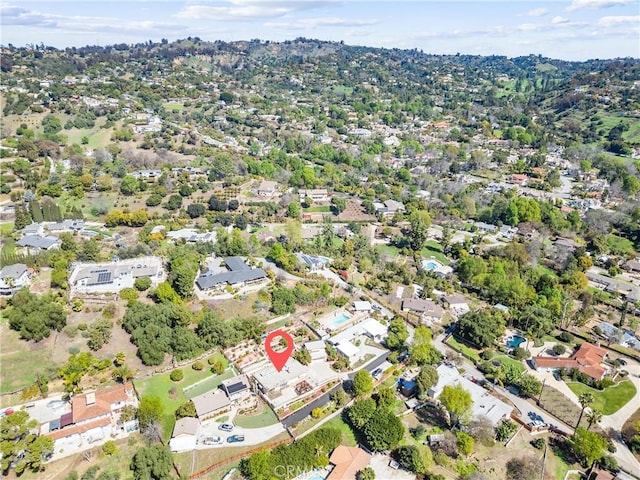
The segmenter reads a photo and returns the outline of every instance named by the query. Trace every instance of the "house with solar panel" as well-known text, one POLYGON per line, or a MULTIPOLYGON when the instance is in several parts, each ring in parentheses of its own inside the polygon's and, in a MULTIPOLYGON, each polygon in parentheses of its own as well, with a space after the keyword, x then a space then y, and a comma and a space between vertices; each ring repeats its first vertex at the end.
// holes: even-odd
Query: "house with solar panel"
POLYGON ((73 267, 69 282, 72 293, 94 294, 103 293, 119 293, 122 289, 134 287, 135 279, 142 277, 148 277, 154 287, 163 281, 166 276, 161 257, 145 257, 122 260, 106 263, 83 263, 77 264, 73 267))
POLYGON ((240 257, 224 257, 224 269, 221 273, 216 270, 210 270, 197 277, 196 284, 201 291, 215 291, 224 289, 227 285, 236 288, 261 282, 268 279, 267 273, 261 268, 253 268, 249 265, 240 257))

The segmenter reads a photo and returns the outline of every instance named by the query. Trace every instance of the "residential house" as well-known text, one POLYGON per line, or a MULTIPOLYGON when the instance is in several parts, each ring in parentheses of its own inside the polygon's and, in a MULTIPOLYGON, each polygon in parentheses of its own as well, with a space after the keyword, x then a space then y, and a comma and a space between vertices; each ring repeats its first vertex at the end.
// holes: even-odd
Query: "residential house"
POLYGON ((299 199, 302 204, 307 197, 312 198, 313 202, 322 203, 330 202, 331 197, 327 189, 300 189, 299 192, 299 199))
POLYGON ((236 288, 260 282, 268 278, 266 272, 261 268, 251 268, 241 257, 226 257, 224 260, 228 272, 219 273, 207 272, 199 276, 196 280, 196 284, 200 290, 204 291, 223 288, 228 285, 236 288))
POLYGON ((197 416, 201 421, 210 418, 217 416, 229 410, 232 403, 225 390, 218 388, 214 389, 192 398, 196 411, 197 416))
POLYGON ((182 240, 188 243, 215 243, 217 236, 216 231, 199 233, 198 234, 197 230, 184 228, 179 230, 174 231, 170 231, 166 233, 166 237, 171 240, 175 242, 182 240))
POLYGON ((372 306, 370 302, 368 301, 356 301, 354 302, 353 303, 353 310, 356 312, 368 312, 372 310, 372 306))
POLYGON ((610 342, 614 342, 622 346, 633 349, 640 352, 640 340, 636 337, 635 333, 629 330, 621 329, 607 322, 602 322, 598 324, 598 328, 603 336, 610 342))
POLYGON ((498 231, 498 227, 495 225, 490 224, 483 222, 474 222, 474 224, 479 231, 492 234, 498 231))
POLYGON ((381 342, 387 335, 387 326, 382 324, 373 318, 369 318, 361 322, 351 326, 334 336, 328 339, 328 342, 333 345, 336 345, 344 341, 349 341, 356 340, 360 337, 364 336, 368 337, 377 342, 381 342))
POLYGON ((640 257, 637 258, 629 260, 623 264, 622 268, 632 273, 640 273, 640 257))
POLYGON ((525 186, 530 178, 527 175, 523 174, 512 174, 509 180, 509 182, 516 185, 525 186))
POLYGON ((7 265, 0 270, 0 295, 12 295, 24 287, 29 287, 31 280, 31 275, 29 270, 25 264, 14 264, 12 265, 7 265))
POLYGON ((343 356, 348 360, 351 365, 358 362, 364 358, 364 355, 360 348, 355 345, 349 340, 343 340, 335 345, 335 349, 343 356))
POLYGON ((72 444, 80 445, 86 443, 90 444, 112 436, 119 432, 132 431, 119 418, 125 406, 137 407, 137 399, 131 382, 72 396, 71 401, 71 412, 65 412, 58 418, 53 420, 41 427, 41 433, 49 435, 55 442, 55 449, 58 450, 72 444))
POLYGON ((69 282, 72 292, 86 293, 119 293, 122 289, 133 287, 137 278, 146 277, 151 280, 152 285, 156 286, 164 280, 165 274, 162 258, 150 256, 123 260, 109 263, 82 263, 75 265, 69 278, 69 282))
POLYGON ((256 192, 258 196, 265 197, 272 197, 277 193, 278 189, 278 183, 274 181, 262 181, 258 186, 256 192))
POLYGON ((43 251, 49 251, 60 247, 61 243, 58 237, 52 236, 26 235, 16 242, 16 246, 22 248, 24 252, 30 255, 36 254, 43 251))
POLYGON ((417 299, 411 298, 403 300, 402 307, 402 311, 414 313, 420 316, 421 320, 428 324, 441 322, 444 315, 444 309, 433 301, 429 299, 417 299))
POLYGON ((160 177, 162 174, 162 170, 154 169, 156 170, 141 170, 135 171, 130 173, 130 175, 137 179, 142 179, 146 180, 153 179, 160 177))
POLYGON ((624 298, 630 303, 634 304, 640 301, 640 287, 631 283, 621 280, 603 275, 592 269, 588 269, 585 273, 589 281, 596 287, 602 289, 607 292, 614 293, 624 298))
POLYGON ((200 427, 200 422, 197 418, 189 417, 185 417, 177 420, 174 426, 172 437, 169 442, 169 445, 172 452, 176 452, 191 451, 195 449, 197 442, 198 434, 200 427))
POLYGON ((455 293, 457 294, 446 295, 442 298, 445 305, 449 308, 453 315, 457 317, 461 316, 470 311, 470 308, 467 299, 464 295, 455 293))
POLYGON ((327 477, 327 480, 356 480, 358 472, 366 468, 371 461, 372 455, 359 447, 349 447, 342 445, 335 448, 330 457, 329 461, 333 468, 327 477))
POLYGON ((329 263, 329 259, 325 257, 321 257, 298 252, 296 255, 300 262, 304 263, 306 265, 310 272, 316 272, 322 270, 326 268, 327 263, 329 263))
POLYGON ((397 213, 403 213, 405 210, 404 204, 395 200, 390 199, 382 203, 378 202, 374 202, 373 205, 377 214, 379 214, 386 218, 389 217, 393 217, 397 213))
POLYGON ((557 357, 537 356, 532 358, 533 367, 537 370, 544 371, 554 371, 561 368, 566 369, 576 369, 594 379, 595 380, 601 380, 609 370, 602 365, 608 353, 607 349, 585 342, 569 357, 557 357))
POLYGON ((427 392, 430 397, 437 399, 440 395, 446 386, 453 386, 460 385, 471 394, 472 400, 471 416, 474 418, 485 417, 494 427, 504 418, 509 418, 513 409, 510 405, 491 395, 488 390, 460 374, 456 367, 444 364, 437 367, 438 377, 438 383, 427 392))
POLYGON ((309 353, 311 357, 312 361, 320 360, 321 361, 326 361, 327 357, 326 347, 324 341, 320 340, 310 341, 305 343, 304 347, 309 353))
POLYGON ((224 390, 231 401, 241 401, 247 398, 251 395, 251 388, 248 377, 245 375, 239 375, 223 381, 221 385, 223 390, 224 390))
POLYGON ((33 223, 29 225, 28 225, 21 230, 21 233, 25 236, 33 235, 34 236, 44 236, 44 225, 40 223, 33 223))
POLYGON ((52 233, 73 232, 79 231, 83 229, 85 225, 84 220, 72 219, 67 219, 61 222, 45 223, 44 225, 45 229, 52 233))

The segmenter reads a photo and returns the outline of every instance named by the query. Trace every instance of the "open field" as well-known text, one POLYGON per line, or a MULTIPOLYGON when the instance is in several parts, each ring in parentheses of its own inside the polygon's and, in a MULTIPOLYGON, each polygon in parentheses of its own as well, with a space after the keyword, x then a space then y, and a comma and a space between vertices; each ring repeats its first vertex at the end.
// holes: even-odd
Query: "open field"
POLYGON ((599 411, 604 415, 610 415, 616 412, 630 401, 636 393, 636 389, 631 381, 625 380, 614 386, 601 390, 594 389, 580 382, 566 382, 570 389, 578 396, 584 393, 591 393, 594 397, 594 402, 589 407, 599 411))
MULTIPOLYGON (((540 405, 546 410, 569 425, 575 426, 580 414, 580 408, 571 401, 561 392, 547 385, 543 389, 540 399, 540 405)), ((586 427, 587 424, 585 416, 583 416, 580 426, 586 427)))
POLYGON ((480 351, 472 348, 457 340, 454 336, 450 336, 446 342, 450 346, 456 350, 460 351, 467 357, 471 359, 475 362, 478 362, 480 358, 479 355, 480 351))

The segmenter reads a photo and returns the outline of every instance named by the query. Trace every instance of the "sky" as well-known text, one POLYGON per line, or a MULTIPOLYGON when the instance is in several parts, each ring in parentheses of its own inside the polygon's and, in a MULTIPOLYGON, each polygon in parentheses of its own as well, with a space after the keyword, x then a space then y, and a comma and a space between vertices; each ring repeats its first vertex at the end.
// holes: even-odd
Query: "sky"
POLYGON ((279 41, 301 37, 344 42, 348 44, 390 48, 417 49, 432 54, 469 54, 518 56, 532 54, 569 60, 584 60, 593 58, 640 57, 640 0, 542 0, 536 1, 510 0, 485 1, 481 0, 409 0, 401 1, 363 0, 123 0, 107 1, 91 0, 57 1, 1 0, 0 5, 0 44, 19 46, 42 43, 59 48, 90 45, 129 44, 165 38, 170 41, 191 36, 211 41, 222 40, 228 41, 257 39, 279 41))

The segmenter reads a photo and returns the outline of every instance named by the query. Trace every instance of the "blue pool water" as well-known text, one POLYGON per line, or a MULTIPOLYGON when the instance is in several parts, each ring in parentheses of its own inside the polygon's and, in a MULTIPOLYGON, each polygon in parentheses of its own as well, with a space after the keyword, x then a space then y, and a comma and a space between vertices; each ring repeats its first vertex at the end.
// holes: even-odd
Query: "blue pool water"
POLYGON ((344 313, 339 316, 334 318, 329 321, 328 325, 331 329, 335 329, 349 320, 350 320, 351 317, 350 317, 344 313))
POLYGON ((434 271, 438 268, 438 264, 432 261, 425 263, 425 267, 427 270, 434 271))
POLYGON ((524 337, 516 335, 511 338, 507 341, 506 345, 511 348, 516 348, 526 341, 524 337))
POLYGON ((325 480, 325 477, 316 472, 314 472, 309 478, 308 476, 308 480, 325 480))

